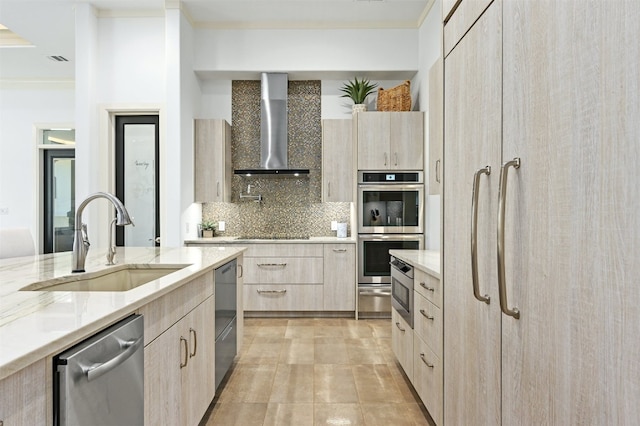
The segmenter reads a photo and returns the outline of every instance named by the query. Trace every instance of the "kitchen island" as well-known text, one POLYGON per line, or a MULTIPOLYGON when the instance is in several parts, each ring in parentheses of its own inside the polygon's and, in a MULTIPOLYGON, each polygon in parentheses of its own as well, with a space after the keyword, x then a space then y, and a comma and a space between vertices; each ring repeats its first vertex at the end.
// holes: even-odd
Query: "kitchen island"
POLYGON ((175 271, 126 291, 21 291, 25 287, 36 283, 71 276, 79 280, 84 274, 71 274, 71 252, 0 260, 0 418, 7 426, 9 419, 17 420, 15 424, 41 424, 51 422, 51 357, 134 312, 145 315, 145 391, 147 391, 147 371, 147 347, 152 341, 206 299, 213 295, 213 270, 235 258, 242 258, 245 247, 230 246, 222 248, 161 248, 117 247, 116 266, 105 266, 106 250, 90 250, 86 263, 86 274, 98 273, 127 264, 136 270, 168 265, 174 267, 175 271))

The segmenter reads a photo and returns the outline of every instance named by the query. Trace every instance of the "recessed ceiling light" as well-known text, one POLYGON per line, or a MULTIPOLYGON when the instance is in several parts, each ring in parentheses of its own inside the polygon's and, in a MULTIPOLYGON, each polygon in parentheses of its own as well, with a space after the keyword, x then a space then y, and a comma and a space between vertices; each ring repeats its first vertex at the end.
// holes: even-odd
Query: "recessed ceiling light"
POLYGON ((34 45, 30 42, 15 33, 0 23, 0 47, 34 47, 34 45))

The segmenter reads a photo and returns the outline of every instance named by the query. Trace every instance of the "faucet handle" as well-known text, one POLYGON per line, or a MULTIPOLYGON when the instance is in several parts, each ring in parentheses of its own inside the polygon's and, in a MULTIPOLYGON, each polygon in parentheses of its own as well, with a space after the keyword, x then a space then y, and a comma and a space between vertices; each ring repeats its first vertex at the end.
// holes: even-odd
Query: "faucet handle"
POLYGON ((90 245, 87 232, 87 225, 84 223, 81 224, 82 230, 82 237, 83 243, 85 247, 89 247, 90 245))

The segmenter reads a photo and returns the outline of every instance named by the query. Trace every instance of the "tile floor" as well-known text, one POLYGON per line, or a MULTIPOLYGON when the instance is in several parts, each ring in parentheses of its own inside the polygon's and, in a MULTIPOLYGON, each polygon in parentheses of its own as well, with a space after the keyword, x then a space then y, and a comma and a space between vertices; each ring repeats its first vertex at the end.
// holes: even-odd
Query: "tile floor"
POLYGON ((428 425, 432 422, 393 355, 391 348, 391 328, 389 320, 359 320, 336 318, 257 319, 245 319, 245 336, 242 352, 221 386, 221 390, 203 419, 202 425, 246 426, 261 425, 385 425, 428 425))

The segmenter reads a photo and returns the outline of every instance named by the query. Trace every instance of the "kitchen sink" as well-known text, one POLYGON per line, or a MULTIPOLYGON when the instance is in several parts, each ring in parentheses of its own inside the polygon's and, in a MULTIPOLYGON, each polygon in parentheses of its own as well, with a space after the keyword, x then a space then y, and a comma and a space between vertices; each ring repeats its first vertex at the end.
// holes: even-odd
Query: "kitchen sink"
POLYGON ((124 264, 100 271, 70 275, 33 283, 19 290, 23 291, 87 291, 124 292, 148 283, 189 266, 188 264, 124 264))

